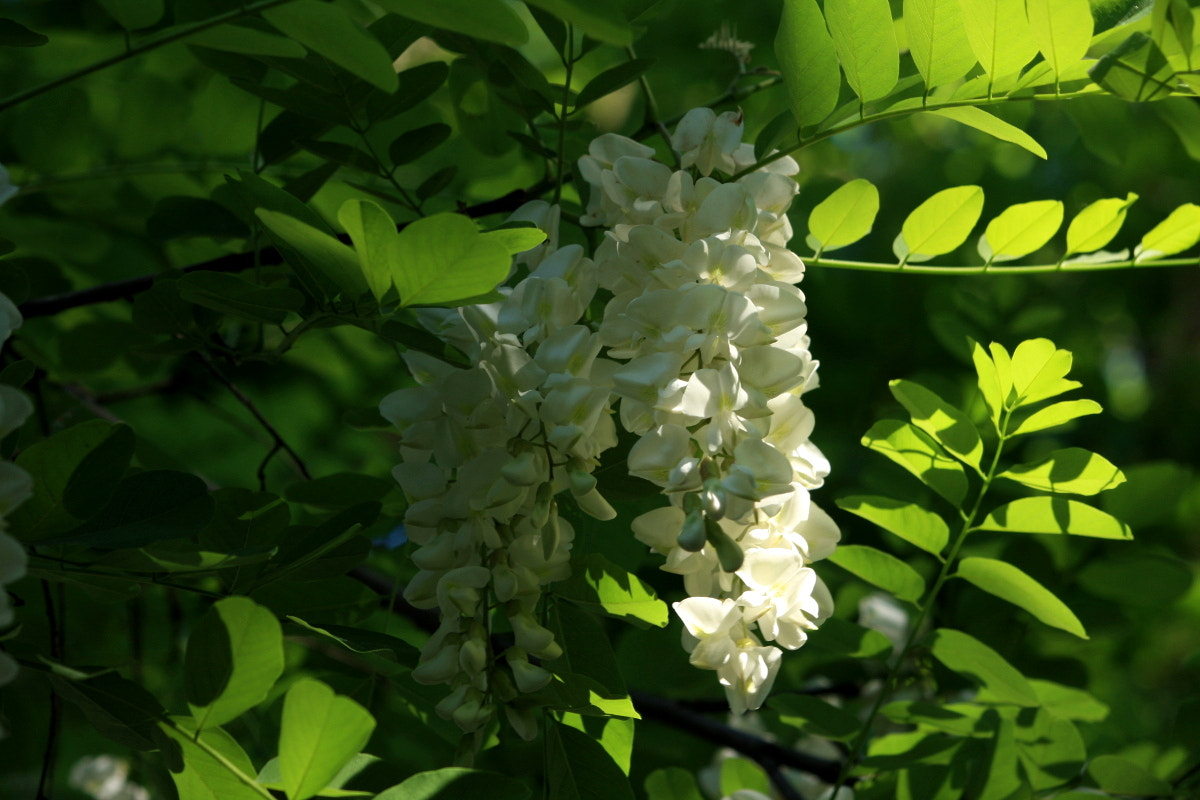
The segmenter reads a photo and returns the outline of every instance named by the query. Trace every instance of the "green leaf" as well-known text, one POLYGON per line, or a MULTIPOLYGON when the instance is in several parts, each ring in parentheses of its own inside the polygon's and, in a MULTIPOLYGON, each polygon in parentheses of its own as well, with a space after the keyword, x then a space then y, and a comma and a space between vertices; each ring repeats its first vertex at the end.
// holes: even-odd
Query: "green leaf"
POLYGON ((678 767, 658 768, 649 774, 645 782, 645 792, 648 800, 706 800, 701 793, 695 777, 691 771, 678 767))
POLYGON ((217 601, 200 619, 189 638, 184 663, 184 676, 187 699, 198 729, 219 726, 236 718, 265 699, 284 667, 282 628, 273 613, 247 598, 234 596, 217 601))
POLYGON ((1147 771, 1136 763, 1120 757, 1109 755, 1101 755, 1090 760, 1088 764, 1088 772, 1102 790, 1114 794, 1132 796, 1172 796, 1175 792, 1170 784, 1147 771))
POLYGON ((997 476, 1015 481, 1031 488, 1047 492, 1092 495, 1114 488, 1125 482, 1125 477, 1115 466, 1098 454, 1079 448, 1067 448, 1054 451, 1038 462, 1016 465, 997 476))
POLYGON ((545 10, 563 21, 572 25, 588 36, 606 44, 627 47, 631 45, 633 40, 633 33, 630 26, 615 5, 603 3, 586 3, 581 0, 529 0, 529 5, 545 10))
POLYGON ((949 188, 938 192, 919 205, 904 221, 901 233, 907 252, 896 251, 899 258, 915 261, 952 252, 965 241, 978 219, 983 208, 984 192, 979 186, 968 185, 949 188))
POLYGON ((237 318, 255 322, 264 322, 278 325, 282 323, 290 312, 298 312, 304 306, 305 296, 299 290, 286 286, 260 286, 234 274, 206 271, 196 271, 182 276, 178 281, 179 295, 185 300, 237 318))
POLYGON ((838 499, 836 503, 839 507, 874 523, 885 530, 934 555, 939 555, 949 541, 949 528, 940 516, 913 503, 877 496, 853 496, 838 499))
POLYGON ((317 0, 294 0, 286 4, 263 10, 261 15, 283 33, 351 73, 387 93, 394 93, 398 87, 398 80, 392 65, 392 59, 379 41, 357 25, 346 11, 340 7, 317 0))
POLYGON ((445 303, 469 298, 489 292, 506 277, 511 265, 509 254, 499 242, 480 235, 474 223, 466 217, 456 214, 440 213, 414 221, 400 233, 400 250, 393 267, 393 278, 403 306, 445 303))
POLYGON ((436 770, 416 773, 398 785, 390 788, 376 796, 374 800, 458 800, 462 798, 485 797, 491 800, 526 800, 532 795, 528 784, 501 773, 458 767, 449 767, 436 770))
POLYGON ((1091 42, 1094 24, 1088 0, 1026 0, 1030 33, 1047 62, 1056 75, 1061 75, 1083 58, 1091 42))
POLYGON ((966 495, 967 479, 960 463, 944 453, 939 446, 922 431, 913 425, 895 420, 881 420, 871 427, 862 440, 863 445, 884 455, 907 470, 955 506, 959 506, 966 495))
POLYGON ((1118 233, 1124 222, 1128 208, 1138 199, 1138 195, 1131 192, 1124 198, 1109 198, 1096 201, 1085 208, 1070 222, 1067 233, 1067 255, 1092 252, 1098 250, 1108 244, 1118 233))
POLYGON ((515 256, 520 253, 531 249, 545 242, 547 238, 546 232, 538 228, 532 227, 504 227, 482 233, 483 238, 499 242, 510 256, 515 256))
POLYGON ((167 763, 180 798, 191 800, 263 800, 265 790, 256 789, 255 771, 249 758, 234 738, 220 728, 198 730, 191 719, 174 716, 172 724, 162 723, 160 729, 164 735, 163 760, 167 763))
POLYGON ((52 539, 55 543, 81 545, 111 549, 142 546, 161 540, 192 536, 205 526, 213 514, 214 503, 203 480, 191 474, 169 470, 148 470, 134 473, 120 480, 108 502, 87 522, 69 533, 52 539))
POLYGON ((435 172, 418 185, 416 192, 418 199, 423 201, 438 194, 449 185, 456 175, 458 170, 457 165, 450 165, 435 172))
POLYGON ((928 113, 947 118, 976 129, 1003 141, 1015 144, 1043 159, 1048 158, 1045 149, 1031 136, 1023 130, 978 107, 970 106, 963 106, 935 110, 928 113))
POLYGON ((560 603, 555 606, 548 622, 564 652, 560 658, 545 663, 546 668, 560 675, 569 685, 565 687, 569 694, 566 710, 593 715, 598 713, 634 718, 639 716, 630 700, 608 636, 593 615, 572 604, 560 603))
POLYGON ((827 738, 847 740, 854 736, 861 728, 861 722, 854 714, 811 695, 792 694, 772 696, 768 702, 768 707, 778 714, 782 723, 806 733, 827 738))
POLYGON ((566 725, 549 723, 547 733, 548 766, 547 773, 548 796, 561 800, 633 800, 634 795, 625 775, 602 746, 588 735, 566 725))
POLYGON ((1029 682, 1039 697, 1043 709, 1063 719, 1097 722, 1104 720, 1109 715, 1109 708, 1086 691, 1045 680, 1031 679, 1029 682))
POLYGON ((618 717, 608 717, 600 719, 571 712, 563 712, 560 717, 562 723, 588 735, 598 743, 613 760, 625 775, 629 774, 632 756, 634 733, 636 723, 634 719, 618 717))
POLYGON ((1045 624, 1064 630, 1084 639, 1088 638, 1082 625, 1076 616, 1060 599, 1023 571, 1009 563, 987 558, 969 557, 959 561, 956 575, 983 590, 1028 611, 1045 624))
POLYGON ((1079 382, 1064 379, 1072 367, 1073 357, 1069 351, 1058 349, 1049 339, 1033 339, 1021 342, 1013 353, 1010 366, 1011 386, 1010 403, 1014 407, 1035 403, 1081 387, 1079 382))
POLYGON ((279 742, 279 763, 282 785, 290 800, 305 800, 319 793, 366 744, 376 724, 372 715, 364 708, 349 698, 335 694, 331 688, 319 681, 303 678, 294 683, 287 693, 284 702, 279 742))
POLYGON ((917 604, 925 590, 925 582, 921 575, 909 565, 892 555, 865 545, 842 545, 827 559, 860 578, 893 594, 900 599, 917 604))
POLYGON ((111 427, 108 435, 83 457, 71 474, 62 492, 62 504, 66 511, 77 518, 86 520, 100 511, 108 502, 128 468, 134 454, 136 438, 129 425, 119 424, 111 427))
POLYGON ((165 10, 163 0, 99 0, 101 6, 124 28, 130 31, 143 29, 155 25, 162 17, 165 10))
MULTIPOLYGON (((346 789, 346 785, 377 765, 382 768, 381 758, 365 753, 358 753, 349 760, 320 792, 322 798, 354 797, 367 798, 374 798, 376 793, 355 789, 346 789)), ((258 773, 257 780, 269 789, 284 792, 279 765, 279 758, 275 757, 269 760, 258 773)))
POLYGON ((289 262, 297 262, 310 273, 322 275, 351 300, 368 292, 368 286, 362 272, 358 258, 353 250, 333 237, 292 216, 259 207, 254 213, 275 236, 289 262))
POLYGON ((953 671, 966 676, 984 687, 1001 702, 1032 707, 1039 705, 1037 695, 1022 674, 991 648, 965 633, 949 629, 939 629, 934 632, 931 644, 931 652, 934 658, 953 671))
POLYGON ((978 249, 981 256, 990 263, 1014 260, 1029 254, 1043 247, 1054 235, 1062 225, 1064 211, 1063 202, 1056 200, 1043 200, 1017 204, 1009 207, 991 220, 980 239, 978 249))
POLYGON ((1016 733, 1019 760, 1032 788, 1040 792, 1078 779, 1080 771, 1087 754, 1083 741, 1076 727, 1069 721, 1060 717, 1041 707, 1033 716, 1026 713, 1018 716, 1016 733))
POLYGON ((225 24, 203 30, 187 37, 188 43, 226 51, 260 56, 288 58, 304 58, 307 51, 299 42, 254 28, 230 24, 225 24))
POLYGON ((825 0, 824 11, 829 32, 848 83, 863 103, 886 96, 896 84, 899 72, 899 52, 894 25, 888 0, 825 0))
POLYGON ((1062 534, 1121 540, 1132 539, 1132 533, 1128 526, 1113 516, 1080 502, 1058 497, 1031 497, 1016 500, 1001 506, 990 513, 977 530, 1042 534, 1062 534))
MULTIPOLYGON (((980 343, 972 341, 972 359, 977 375, 977 382, 993 423, 998 432, 1002 414, 1006 406, 1005 401, 1011 386, 1003 389, 999 369, 989 352, 980 343)), ((1007 351, 1004 355, 1007 364, 1007 351)), ((1011 377, 1007 382, 1011 385, 1011 377)))
POLYGON ((836 109, 841 82, 837 53, 816 0, 784 0, 782 16, 774 44, 775 53, 779 62, 790 109, 798 125, 802 127, 817 124, 836 109))
POLYGON ((767 796, 771 789, 770 779, 761 767, 754 761, 748 758, 735 756, 721 760, 720 766, 720 795, 725 796, 731 796, 736 792, 744 789, 767 796))
POLYGON ((635 575, 618 566, 599 554, 589 554, 583 564, 576 565, 570 578, 556 585, 555 590, 559 595, 586 609, 633 622, 665 627, 670 619, 667 604, 658 599, 652 588, 635 575))
POLYGON ((1194 246, 1200 239, 1200 205, 1188 203, 1178 207, 1166 218, 1145 235, 1135 250, 1135 260, 1142 261, 1158 258, 1182 252, 1194 246))
POLYGON ((1119 560, 1091 560, 1078 574, 1077 583, 1092 595, 1138 609, 1160 609, 1169 607, 1188 592, 1194 581, 1193 572, 1186 563, 1172 556, 1147 553, 1124 556, 1119 560))
POLYGON ((1083 416, 1101 413, 1103 409, 1099 404, 1092 400, 1084 399, 1058 402, 1037 411, 1027 417, 1008 433, 1010 437, 1026 434, 1055 427, 1083 416))
POLYGON ((433 4, 426 0, 378 0, 378 4, 389 11, 434 27, 463 34, 475 38, 507 45, 518 46, 528 42, 528 32, 520 16, 502 0, 440 0, 433 4))
POLYGON ((451 128, 443 123, 434 123, 401 133, 389 146, 389 156, 393 164, 397 166, 414 162, 418 160, 442 144, 450 137, 451 128))
POLYGON ((579 109, 619 89, 636 80, 654 64, 653 59, 644 59, 636 58, 621 63, 602 72, 588 82, 579 93, 574 104, 574 109, 579 109))
POLYGON ((969 42, 980 64, 992 81, 1017 72, 1037 54, 1037 47, 1030 35, 1024 0, 960 0, 963 12, 963 25, 969 42))
POLYGON ((968 464, 978 468, 983 452, 983 445, 975 426, 965 414, 922 385, 907 380, 894 380, 889 383, 891 393, 910 414, 913 424, 933 437, 944 448, 968 464))
POLYGON ((49 38, 13 20, 5 18, 0 18, 0 47, 37 47, 49 43, 49 38))
POLYGON ((386 210, 371 200, 351 199, 344 202, 338 211, 338 220, 346 230, 354 244, 362 272, 373 295, 380 303, 393 285, 392 266, 399 260, 400 242, 395 223, 386 210))
POLYGON ((864 179, 855 179, 838 188, 814 208, 808 219, 810 246, 819 251, 834 250, 851 244, 861 239, 870 232, 879 209, 879 190, 870 182, 864 179))
POLYGON ((975 65, 976 60, 962 22, 962 8, 959 0, 903 0, 903 17, 910 54, 928 89, 951 83, 960 79, 975 65))
POLYGON ((1133 34, 1114 49, 1102 56, 1089 71, 1091 79, 1111 94, 1131 102, 1146 102, 1167 97, 1176 89, 1177 77, 1167 58, 1155 43, 1144 33, 1139 31, 1133 34))
POLYGON ((52 663, 48 677, 55 693, 76 705, 98 732, 118 744, 140 751, 156 750, 155 729, 159 721, 165 717, 165 712, 157 700, 139 685, 112 672, 108 672, 82 679, 71 679, 59 673, 52 663))

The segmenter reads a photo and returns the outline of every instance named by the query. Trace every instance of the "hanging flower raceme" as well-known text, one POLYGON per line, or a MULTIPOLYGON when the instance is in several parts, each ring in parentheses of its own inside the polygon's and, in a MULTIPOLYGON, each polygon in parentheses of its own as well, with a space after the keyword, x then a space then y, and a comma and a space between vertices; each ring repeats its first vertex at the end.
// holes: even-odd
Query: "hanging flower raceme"
POLYGON ((804 295, 793 285, 803 277, 803 263, 785 247, 792 232, 785 212, 797 191, 795 161, 785 157, 735 180, 719 180, 754 164, 753 146, 741 143, 742 116, 696 108, 682 119, 672 139, 683 169, 675 171, 653 159, 652 149, 611 133, 598 138, 580 161, 580 173, 592 188, 584 223, 608 228, 595 257, 600 285, 613 293, 598 331, 610 357, 623 362, 612 375, 623 426, 641 436, 628 455, 630 472, 659 485, 671 504, 643 515, 633 522, 635 535, 667 558, 663 569, 681 574, 690 597, 674 605, 685 626, 684 644, 696 666, 717 671, 735 713, 760 707, 775 677, 783 648, 796 649, 832 610, 831 596, 809 564, 831 554, 840 535, 835 524, 808 497, 828 473, 828 464, 808 438, 813 419, 801 396, 816 385, 816 365, 809 352, 804 295))

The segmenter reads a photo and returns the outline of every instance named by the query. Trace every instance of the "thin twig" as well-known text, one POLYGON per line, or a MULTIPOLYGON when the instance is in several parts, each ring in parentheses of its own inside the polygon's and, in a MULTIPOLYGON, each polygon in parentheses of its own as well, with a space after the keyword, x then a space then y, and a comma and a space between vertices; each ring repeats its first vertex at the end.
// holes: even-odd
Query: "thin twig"
MULTIPOLYGON (((273 439, 275 446, 268 455, 267 461, 280 449, 284 450, 291 458, 299 474, 306 480, 313 480, 303 461, 293 448, 286 442, 276 428, 262 414, 251 400, 217 367, 208 354, 202 351, 196 351, 196 355, 205 366, 255 418, 264 429, 273 439)), ((265 461, 259 470, 260 478, 265 465, 265 461)))

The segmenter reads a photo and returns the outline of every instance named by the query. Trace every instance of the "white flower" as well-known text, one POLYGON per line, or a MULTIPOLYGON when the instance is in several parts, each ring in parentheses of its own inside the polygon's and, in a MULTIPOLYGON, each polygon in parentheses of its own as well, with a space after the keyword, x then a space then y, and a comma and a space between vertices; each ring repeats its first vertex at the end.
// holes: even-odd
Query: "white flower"
POLYGON ((707 176, 716 169, 729 173, 736 171, 736 164, 733 158, 734 151, 740 146, 743 129, 743 117, 741 112, 725 112, 718 116, 709 108, 697 108, 688 112, 680 122, 672 138, 672 147, 682 155, 681 165, 686 168, 694 164, 701 174, 707 176))
POLYGON ((737 646, 732 636, 741 633, 742 621, 741 608, 729 598, 719 600, 711 597, 690 597, 672 606, 684 624, 684 647, 690 654, 690 663, 701 668, 716 669, 724 665, 732 658, 737 646))
POLYGON ((807 631, 817 628, 810 620, 819 616, 820 608, 813 595, 817 575, 790 549, 754 549, 746 553, 744 562, 737 574, 749 588, 737 600, 744 605, 747 619, 756 622, 764 638, 789 649, 795 649, 803 645, 807 639, 807 631))
POLYGON ((725 687, 727 699, 734 714, 741 714, 748 710, 757 710, 765 700, 774 682, 781 663, 782 651, 775 647, 763 646, 750 634, 737 642, 731 657, 718 671, 719 682, 725 687))

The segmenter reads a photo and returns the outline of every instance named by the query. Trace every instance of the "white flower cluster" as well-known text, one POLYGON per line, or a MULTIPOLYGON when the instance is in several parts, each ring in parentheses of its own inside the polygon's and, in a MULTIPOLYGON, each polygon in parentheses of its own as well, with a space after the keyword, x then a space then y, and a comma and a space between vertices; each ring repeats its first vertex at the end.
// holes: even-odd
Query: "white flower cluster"
MULTIPOLYGON (((393 472, 411 502, 405 517, 407 536, 420 546, 413 559, 421 570, 405 591, 405 598, 418 608, 439 608, 441 625, 424 648, 413 677, 419 682, 452 686, 437 710, 469 733, 482 727, 502 704, 513 728, 527 739, 536 735, 534 703, 523 704, 519 697, 547 686, 552 676, 528 658, 554 659, 562 652, 552 633, 535 615, 542 586, 570 575, 568 561, 574 530, 558 513, 556 494, 569 490, 582 510, 602 520, 616 515, 598 492, 593 474, 600 453, 617 443, 610 405, 612 362, 599 358, 599 335, 578 323, 596 288, 595 266, 578 245, 553 249, 553 241, 517 258, 532 271, 498 302, 442 312, 423 312, 425 325, 459 348, 473 366, 458 368, 413 351, 405 359, 419 386, 399 390, 383 400, 380 412, 400 429, 403 461, 393 472), (516 642, 501 654, 493 653, 489 611, 502 607, 516 642)), ((516 217, 539 220, 552 234, 557 211, 540 202, 523 208, 516 217)))
MULTIPOLYGON (((15 617, 5 587, 25 575, 27 567, 27 555, 20 543, 6 532, 5 517, 32 494, 32 480, 28 473, 9 461, 0 460, 0 631, 13 624, 15 617)), ((23 424, 33 410, 30 401, 23 393, 9 386, 0 385, 0 440, 23 424)), ((22 323, 22 318, 18 310, 8 297, 0 292, 0 344, 1 346, 22 323)), ((16 675, 17 663, 0 649, 0 686, 9 683, 16 675)))
POLYGON ((566 577, 573 530, 558 514, 556 495, 569 490, 582 510, 601 520, 615 516, 592 477, 601 452, 617 444, 614 417, 639 438, 627 457, 629 472, 660 485, 671 504, 635 519, 634 535, 667 557, 665 569, 682 574, 690 597, 674 606, 686 626, 685 643, 696 666, 716 670, 736 713, 759 707, 774 680, 783 648, 796 649, 832 610, 830 594, 808 564, 831 554, 840 536, 837 527, 808 497, 828 472, 828 463, 809 440, 814 418, 800 397, 817 384, 798 283, 805 266, 786 246, 792 232, 786 211, 797 191, 795 162, 786 157, 736 180, 720 181, 713 173, 733 174, 754 164, 753 146, 742 143, 742 116, 697 108, 684 117, 671 141, 683 168, 676 171, 654 159, 654 149, 611 133, 595 139, 578 167, 592 191, 582 223, 607 228, 593 262, 577 244, 556 248, 558 209, 532 203, 513 215, 546 229, 550 241, 516 259, 530 271, 496 303, 423 313, 422 324, 462 352, 470 366, 454 366, 413 351, 405 359, 418 385, 388 395, 380 411, 400 429, 402 463, 393 470, 410 503, 404 520, 420 571, 404 593, 413 606, 439 609, 442 623, 425 647, 413 678, 452 687, 438 711, 467 731, 479 730, 502 706, 518 734, 534 736, 533 699, 521 698, 546 686, 552 676, 529 658, 554 659, 561 648, 535 615, 542 585, 566 577), (494 654, 490 623, 495 607, 507 614, 516 645, 494 654), (612 293, 596 331, 581 321, 599 286, 612 293))
POLYGON ((690 597, 674 606, 686 627, 685 640, 693 665, 717 671, 735 713, 761 706, 780 664, 781 648, 796 649, 832 610, 832 598, 809 564, 832 553, 840 536, 834 521, 810 501, 809 492, 821 485, 829 464, 809 439, 814 417, 800 396, 816 386, 816 363, 809 355, 804 296, 793 284, 803 277, 803 263, 785 247, 793 231, 785 213, 797 191, 795 161, 786 157, 731 182, 716 179, 715 172, 731 175, 754 164, 753 146, 741 143, 742 115, 701 109, 687 113, 671 140, 684 168, 676 171, 653 159, 653 149, 614 133, 599 137, 580 161, 580 173, 593 189, 584 222, 609 229, 595 256, 601 286, 613 293, 598 331, 609 356, 624 362, 611 376, 624 428, 641 436, 628 455, 629 471, 660 486, 672 504, 635 519, 634 535, 667 557, 664 569, 682 574, 690 597))

